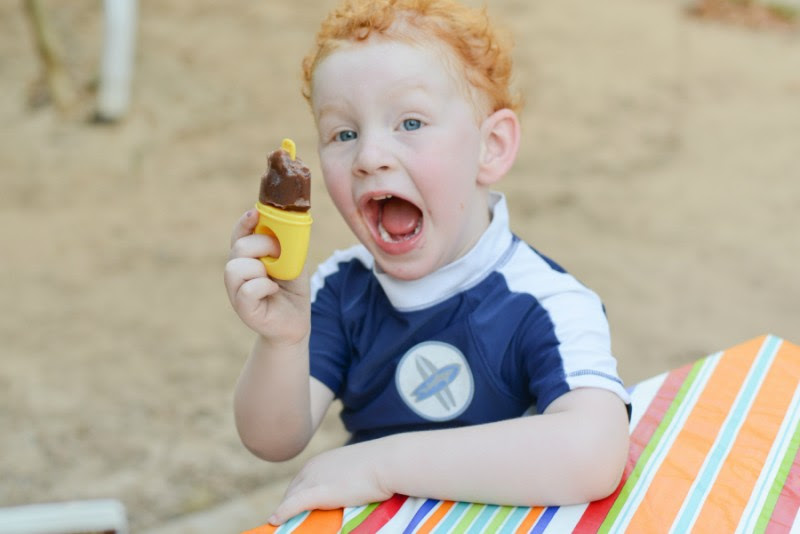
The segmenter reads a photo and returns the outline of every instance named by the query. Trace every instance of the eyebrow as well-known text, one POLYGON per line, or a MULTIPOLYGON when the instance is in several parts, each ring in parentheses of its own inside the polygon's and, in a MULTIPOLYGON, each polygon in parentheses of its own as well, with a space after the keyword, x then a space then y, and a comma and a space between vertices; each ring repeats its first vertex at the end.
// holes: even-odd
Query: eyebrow
POLYGON ((427 92, 431 90, 430 86, 423 80, 421 80, 417 77, 410 77, 399 80, 395 87, 389 92, 390 95, 395 92, 406 91, 422 91, 427 92))
POLYGON ((324 114, 334 112, 339 112, 345 107, 337 102, 330 104, 326 104, 318 108, 317 109, 315 115, 320 116, 324 114))
MULTIPOLYGON (((385 94, 390 98, 399 98, 404 93, 416 93, 418 92, 426 94, 431 92, 430 87, 423 81, 419 81, 413 78, 399 81, 396 85, 385 94)), ((340 100, 326 103, 317 108, 315 114, 318 117, 329 113, 346 112, 347 105, 340 100)))

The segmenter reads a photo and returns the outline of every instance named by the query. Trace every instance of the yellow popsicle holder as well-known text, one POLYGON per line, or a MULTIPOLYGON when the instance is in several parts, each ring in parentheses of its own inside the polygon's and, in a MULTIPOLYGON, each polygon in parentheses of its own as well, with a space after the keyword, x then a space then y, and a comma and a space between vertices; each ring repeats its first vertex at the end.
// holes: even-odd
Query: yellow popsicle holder
MULTIPOLYGON (((291 280, 297 278, 301 273, 307 257, 312 219, 309 212, 304 212, 285 210, 257 202, 256 207, 259 213, 259 220, 253 233, 271 235, 277 239, 282 249, 278 258, 268 256, 260 258, 270 277, 282 280, 291 280)), ((287 151, 293 160, 297 156, 294 142, 289 139, 284 139, 281 148, 287 151)))

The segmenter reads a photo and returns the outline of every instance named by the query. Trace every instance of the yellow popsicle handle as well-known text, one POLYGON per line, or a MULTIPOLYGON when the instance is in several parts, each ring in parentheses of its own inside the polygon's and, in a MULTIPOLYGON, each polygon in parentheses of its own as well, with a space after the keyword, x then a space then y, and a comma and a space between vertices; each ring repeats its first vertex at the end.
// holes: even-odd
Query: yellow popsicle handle
POLYGON ((257 202, 256 207, 259 213, 259 220, 254 232, 258 234, 266 234, 275 237, 279 242, 281 249, 279 257, 266 257, 260 258, 270 276, 277 279, 286 280, 291 280, 299 276, 306 261, 310 238, 312 219, 309 212, 291 212, 257 202))
POLYGON ((296 146, 293 140, 288 138, 282 139, 281 148, 288 153, 293 161, 296 159, 296 146))

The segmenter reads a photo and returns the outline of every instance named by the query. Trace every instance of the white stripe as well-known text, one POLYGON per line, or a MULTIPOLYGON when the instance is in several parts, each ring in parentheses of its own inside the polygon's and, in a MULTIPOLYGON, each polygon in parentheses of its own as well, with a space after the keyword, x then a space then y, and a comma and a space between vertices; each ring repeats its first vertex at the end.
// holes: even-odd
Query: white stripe
POLYGON ((343 515, 342 526, 346 525, 348 522, 364 511, 369 505, 361 505, 363 506, 350 507, 346 507, 343 511, 343 515))
POLYGON ((670 532, 679 534, 692 529, 703 508, 702 503, 712 488, 735 442, 777 354, 780 344, 774 345, 768 337, 750 367, 732 402, 711 446, 705 455, 704 460, 688 491, 687 495, 674 519, 670 532), (688 506, 693 508, 692 512, 687 511, 688 506), (691 516, 683 517, 690 512, 691 516), (699 486, 706 483, 705 487, 699 486))
POLYGON ((789 534, 800 534, 800 508, 797 513, 791 529, 789 534))
POLYGON ((629 426, 631 434, 632 433, 649 407, 652 401, 667 378, 668 373, 662 373, 662 374, 648 379, 636 385, 631 393, 632 411, 631 420, 629 426))
POLYGON ((589 504, 580 504, 569 506, 563 506, 558 509, 552 517, 545 530, 547 532, 561 533, 572 532, 578 523, 589 504))
POLYGON ((402 532, 406 528, 417 511, 428 500, 423 498, 408 497, 391 519, 382 527, 377 532, 393 533, 402 532))
POLYGON ((710 356, 704 361, 698 374, 677 411, 670 425, 665 431, 647 463, 644 467, 636 484, 625 503, 616 520, 609 530, 613 532, 623 531, 627 527, 657 472, 683 427, 688 417, 716 367, 723 352, 719 352, 710 356))
POLYGON ((611 353, 609 328, 600 298, 571 275, 554 269, 539 255, 528 246, 517 246, 511 259, 499 271, 504 277, 511 292, 532 295, 547 313, 553 326, 555 336, 559 343, 559 350, 566 379, 571 389, 578 387, 596 387, 609 390, 620 396, 625 402, 629 402, 629 396, 618 377, 617 362, 611 353))
POLYGON ((800 383, 796 388, 788 411, 781 424, 763 468, 752 492, 751 497, 742 514, 742 520, 736 532, 753 532, 771 486, 777 476, 777 472, 789 446, 794 432, 800 422, 800 383))

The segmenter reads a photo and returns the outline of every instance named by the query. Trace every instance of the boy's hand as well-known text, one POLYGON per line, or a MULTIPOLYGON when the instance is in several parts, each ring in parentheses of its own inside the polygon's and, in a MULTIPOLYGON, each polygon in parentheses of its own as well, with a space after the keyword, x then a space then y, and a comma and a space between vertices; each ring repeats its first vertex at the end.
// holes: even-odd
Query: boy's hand
POLYGON ((241 319, 248 327, 271 341, 283 344, 293 344, 299 342, 307 336, 310 325, 309 283, 306 269, 295 281, 275 281, 267 276, 266 269, 259 258, 266 256, 279 256, 280 248, 276 239, 270 236, 252 233, 258 221, 258 213, 253 209, 243 215, 235 225, 231 238, 231 248, 224 275, 226 289, 232 306, 241 319))
POLYGON ((379 461, 377 455, 382 445, 381 439, 369 442, 347 446, 325 452, 311 459, 291 482, 281 502, 268 521, 274 525, 282 524, 293 516, 306 510, 321 509, 334 509, 349 506, 355 506, 388 500, 394 493, 384 487, 378 470, 379 461))

